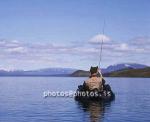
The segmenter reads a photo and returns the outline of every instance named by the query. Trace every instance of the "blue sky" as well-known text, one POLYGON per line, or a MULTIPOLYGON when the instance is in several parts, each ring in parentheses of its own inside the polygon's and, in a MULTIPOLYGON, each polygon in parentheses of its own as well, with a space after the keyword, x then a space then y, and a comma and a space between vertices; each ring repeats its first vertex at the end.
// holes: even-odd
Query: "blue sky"
POLYGON ((35 69, 49 67, 67 67, 87 69, 92 65, 98 65, 99 56, 99 50, 102 37, 104 40, 101 68, 113 64, 126 62, 139 63, 150 65, 150 58, 148 57, 150 53, 150 13, 149 15, 150 7, 150 0, 15 0, 11 1, 7 0, 0 0, 0 53, 0 69, 35 69), (104 35, 102 35, 102 31, 104 20, 104 18, 106 22, 104 35))

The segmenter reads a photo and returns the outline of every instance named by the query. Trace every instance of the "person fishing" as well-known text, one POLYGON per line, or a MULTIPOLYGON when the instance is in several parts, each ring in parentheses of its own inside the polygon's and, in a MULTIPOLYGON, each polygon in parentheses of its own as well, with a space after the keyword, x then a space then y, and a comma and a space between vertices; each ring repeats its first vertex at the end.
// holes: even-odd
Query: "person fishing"
POLYGON ((90 91, 95 90, 102 91, 103 89, 103 80, 101 72, 98 68, 98 66, 96 67, 91 67, 90 70, 90 74, 89 79, 84 82, 84 84, 90 91))

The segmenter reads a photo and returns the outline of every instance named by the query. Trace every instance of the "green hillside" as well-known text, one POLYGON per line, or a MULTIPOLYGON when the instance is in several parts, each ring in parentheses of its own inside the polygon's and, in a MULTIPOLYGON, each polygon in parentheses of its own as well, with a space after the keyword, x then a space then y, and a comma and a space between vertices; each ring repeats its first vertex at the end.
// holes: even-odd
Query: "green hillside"
POLYGON ((112 77, 150 77, 150 67, 146 67, 148 68, 138 69, 127 69, 118 71, 112 72, 108 74, 107 75, 107 76, 112 77))
MULTIPOLYGON (((145 67, 147 68, 139 69, 125 69, 117 71, 114 71, 110 73, 103 74, 104 77, 150 77, 150 67, 145 67)), ((87 77, 91 74, 89 73, 91 72, 82 70, 78 70, 76 71, 69 76, 76 77, 87 77)))
POLYGON ((76 77, 87 77, 91 74, 89 73, 91 72, 82 70, 78 70, 76 71, 69 76, 76 77))

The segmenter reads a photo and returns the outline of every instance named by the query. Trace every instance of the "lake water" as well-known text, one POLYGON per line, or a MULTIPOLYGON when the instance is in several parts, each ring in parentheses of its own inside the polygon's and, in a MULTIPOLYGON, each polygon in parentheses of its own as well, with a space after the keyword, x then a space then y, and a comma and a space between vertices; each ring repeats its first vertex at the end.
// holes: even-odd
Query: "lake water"
POLYGON ((69 97, 53 97, 43 98, 43 92, 48 90, 51 91, 63 91, 76 90, 77 86, 82 83, 85 78, 60 77, 0 77, 0 122, 64 122, 68 121, 75 122, 81 122, 86 121, 92 122, 96 121, 101 122, 150 122, 150 78, 106 78, 106 80, 111 86, 116 95, 116 99, 110 103, 98 103, 94 102, 85 104, 77 102, 73 98, 69 97))

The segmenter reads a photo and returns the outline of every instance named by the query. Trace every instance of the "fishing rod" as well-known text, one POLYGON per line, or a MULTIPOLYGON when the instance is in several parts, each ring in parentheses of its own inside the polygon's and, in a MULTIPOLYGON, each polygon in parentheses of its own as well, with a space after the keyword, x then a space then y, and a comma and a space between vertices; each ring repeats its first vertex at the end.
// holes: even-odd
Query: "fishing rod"
POLYGON ((105 18, 104 21, 102 30, 102 34, 101 45, 99 55, 99 63, 98 67, 100 68, 102 59, 102 53, 104 40, 105 28, 105 18))

